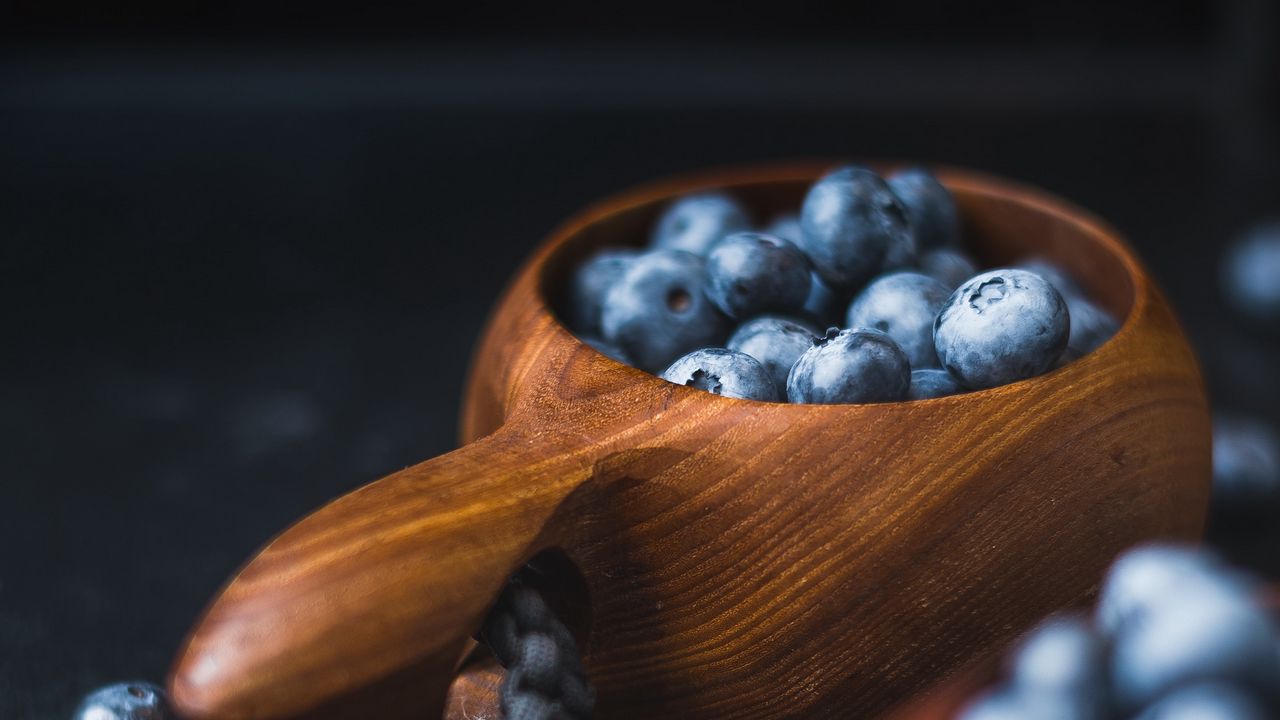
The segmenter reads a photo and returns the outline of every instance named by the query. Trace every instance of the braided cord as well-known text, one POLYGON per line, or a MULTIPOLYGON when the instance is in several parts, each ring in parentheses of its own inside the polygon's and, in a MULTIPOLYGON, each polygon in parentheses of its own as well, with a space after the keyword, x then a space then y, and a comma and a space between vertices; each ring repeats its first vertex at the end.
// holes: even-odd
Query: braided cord
POLYGON ((595 700, 594 690, 587 680, 580 656, 572 634, 538 590, 528 585, 509 583, 485 622, 479 637, 507 670, 498 696, 505 720, 590 720, 595 700))

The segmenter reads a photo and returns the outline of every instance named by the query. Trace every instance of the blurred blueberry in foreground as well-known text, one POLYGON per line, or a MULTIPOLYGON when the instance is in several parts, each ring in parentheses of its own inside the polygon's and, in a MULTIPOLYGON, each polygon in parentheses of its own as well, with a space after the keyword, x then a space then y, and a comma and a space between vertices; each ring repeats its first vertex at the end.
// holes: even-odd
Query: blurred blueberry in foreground
POLYGON ((904 352, 913 368, 938 367, 939 363, 934 344, 933 323, 951 292, 941 283, 928 276, 913 272, 896 272, 882 276, 871 283, 855 297, 847 312, 847 327, 854 328, 865 327, 877 329, 889 335, 904 352))
POLYGON ((1081 618, 1060 616, 1048 619, 1023 638, 1014 655, 1011 674, 1014 685, 1025 697, 1032 698, 1041 716, 1100 720, 1106 716, 1108 709, 1107 645, 1105 639, 1081 618))
POLYGON ((790 241, 762 233, 742 232, 728 235, 713 245, 707 256, 706 265, 708 279, 707 294, 721 311, 733 318, 743 318, 766 312, 795 312, 801 309, 809 293, 811 266, 805 255, 790 241))
POLYGON ((617 346, 642 369, 656 373, 681 355, 699 347, 719 345, 727 329, 727 321, 705 295, 706 276, 702 259, 690 253, 670 250, 656 250, 636 257, 618 282, 605 296, 601 321, 604 339, 617 346))
POLYGON ((1280 627, 1258 593, 1258 581, 1226 565, 1200 548, 1154 543, 1129 550, 1112 565, 1101 590, 1096 625, 1067 615, 1050 618, 1024 637, 1011 656, 1009 676, 1003 685, 969 705, 958 718, 976 720, 1026 717, 1043 720, 1257 720, 1273 717, 1280 704, 1280 627))
POLYGON ((1226 414, 1217 414, 1213 424, 1213 477, 1211 509, 1215 521, 1260 516, 1269 516, 1280 520, 1274 513, 1280 508, 1280 438, 1272 427, 1260 420, 1226 414))
POLYGON ((1273 620, 1251 595, 1232 582, 1225 580, 1178 586, 1150 607, 1142 621, 1123 624, 1113 638, 1112 683, 1119 707, 1137 709, 1153 701, 1171 689, 1194 681, 1219 680, 1259 689, 1280 688, 1280 638, 1273 620))
POLYGON ((1249 695, 1235 688, 1221 684, 1196 684, 1177 690, 1160 700, 1138 716, 1136 720, 1267 720, 1273 717, 1262 704, 1249 695))
POLYGON ((604 295, 622 276, 629 265, 639 253, 629 249, 606 249, 596 253, 578 267, 572 278, 565 309, 570 323, 575 332, 582 334, 596 334, 600 332, 600 320, 604 295))
POLYGON ((84 699, 74 713, 73 720, 168 720, 174 717, 170 709, 165 693, 161 688, 146 682, 130 682, 114 684, 95 690, 84 699))
POLYGON ((959 239, 959 225, 957 209, 951 193, 927 169, 916 167, 891 174, 886 182, 905 208, 912 227, 917 247, 923 251, 957 244, 959 239))
POLYGON ((934 326, 935 344, 939 360, 965 386, 975 389, 994 387, 1040 374, 1051 368, 1065 349, 1069 332, 1069 317, 1066 305, 1058 291, 1037 274, 1017 269, 999 269, 973 277, 953 293, 938 316, 934 326))
POLYGON ((1226 252, 1221 273, 1221 284, 1226 298, 1236 310, 1247 315, 1266 320, 1280 319, 1280 222, 1273 222, 1255 227, 1236 240, 1226 252))
POLYGON ((786 392, 790 402, 833 404, 894 401, 906 398, 910 383, 910 365, 905 355, 887 334, 873 329, 839 330, 832 328, 797 360, 788 377, 786 392))
POLYGON ((765 227, 764 232, 770 235, 785 239, 798 245, 801 234, 800 218, 798 213, 787 213, 776 217, 765 227))
POLYGON ((827 174, 811 187, 802 206, 800 247, 811 260, 819 276, 835 290, 852 291, 870 279, 880 268, 890 247, 912 242, 911 230, 905 209, 878 175, 864 167, 846 166, 827 174))
POLYGON ((1046 691, 1099 694, 1104 688, 1106 653, 1106 642, 1084 619, 1066 616, 1048 618, 1024 637, 1015 651, 1012 669, 1012 679, 1020 688, 1046 691))
POLYGON ((920 257, 918 265, 919 271, 937 280, 952 291, 967 280, 977 274, 977 268, 973 260, 961 251, 947 248, 939 248, 925 253, 920 257))
POLYGON ((914 400, 937 398, 962 393, 963 389, 955 378, 946 370, 935 368, 923 368, 912 371, 908 398, 914 400))
POLYGON ((788 374, 797 359, 813 345, 813 340, 821 334, 815 328, 795 320, 774 316, 762 316, 742 324, 729 339, 726 345, 729 349, 747 354, 759 361, 769 373, 779 391, 785 391, 788 374))
POLYGON ((744 353, 721 348, 706 348, 694 351, 678 359, 660 375, 663 379, 673 383, 692 387, 725 397, 751 399, 765 401, 779 401, 783 399, 765 367, 754 358, 744 353))
POLYGON ((1204 585, 1233 584, 1240 592, 1247 592, 1250 587, 1243 577, 1230 570, 1214 555, 1202 549, 1174 544, 1149 544, 1130 549, 1121 555, 1110 567, 1100 590, 1096 607, 1096 621, 1103 632, 1113 635, 1129 624, 1145 622, 1146 617, 1167 598, 1188 588, 1204 585))
POLYGON ((709 192, 682 197, 670 205, 659 218, 651 237, 651 243, 654 248, 685 251, 704 256, 713 244, 728 234, 750 229, 750 222, 743 207, 725 193, 709 192))

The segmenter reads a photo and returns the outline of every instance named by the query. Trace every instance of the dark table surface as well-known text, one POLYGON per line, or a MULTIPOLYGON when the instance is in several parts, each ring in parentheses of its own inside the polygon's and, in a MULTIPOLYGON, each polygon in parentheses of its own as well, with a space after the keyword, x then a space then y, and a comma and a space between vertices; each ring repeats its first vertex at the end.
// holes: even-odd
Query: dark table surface
POLYGON ((1216 64, 1194 54, 1074 56, 918 59, 861 52, 746 54, 615 52, 606 64, 534 48, 507 55, 447 49, 302 56, 195 51, 25 52, 6 57, 0 95, 0 235, 4 336, 0 385, 3 461, 0 490, 0 718, 64 718, 83 691, 112 679, 161 678, 185 630, 225 577, 273 533, 331 496, 454 446, 458 403, 470 348, 503 284, 534 244, 574 209, 632 183, 706 165, 801 157, 892 157, 965 165, 1029 181, 1093 208, 1128 234, 1174 301, 1202 358, 1215 403, 1274 416, 1280 394, 1276 332, 1230 315, 1219 298, 1215 268, 1223 245, 1251 221, 1280 209, 1274 162, 1280 138, 1269 111, 1233 94, 1216 64))

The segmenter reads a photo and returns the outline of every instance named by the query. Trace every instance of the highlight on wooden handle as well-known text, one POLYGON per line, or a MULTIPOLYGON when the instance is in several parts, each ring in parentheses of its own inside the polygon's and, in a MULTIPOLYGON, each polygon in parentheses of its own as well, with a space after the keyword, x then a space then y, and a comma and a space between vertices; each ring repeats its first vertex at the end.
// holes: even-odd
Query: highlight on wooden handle
POLYGON ((229 582, 191 633, 172 670, 169 686, 178 711, 189 720, 440 717, 453 674, 491 602, 511 572, 528 557, 557 505, 591 474, 591 465, 574 448, 548 446, 557 441, 503 429, 470 445, 396 473, 328 504, 278 536, 229 582))

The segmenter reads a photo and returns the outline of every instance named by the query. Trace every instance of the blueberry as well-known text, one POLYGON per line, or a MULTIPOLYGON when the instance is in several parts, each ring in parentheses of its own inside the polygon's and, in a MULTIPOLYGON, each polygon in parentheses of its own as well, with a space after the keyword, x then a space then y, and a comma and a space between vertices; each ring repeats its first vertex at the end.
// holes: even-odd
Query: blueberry
POLYGON ((1198 681, 1219 680, 1261 689, 1280 688, 1280 634, 1267 611, 1231 582, 1202 582, 1180 585, 1154 605, 1141 621, 1124 624, 1114 638, 1111 673, 1117 704, 1124 709, 1139 708, 1177 686, 1198 681))
POLYGON ((707 295, 721 311, 734 318, 743 318, 770 311, 792 312, 801 310, 809 293, 810 265, 803 253, 789 241, 761 233, 743 232, 728 235, 713 245, 707 256, 706 267, 708 279, 707 295))
POLYGON ((572 279, 565 307, 569 322, 574 331, 579 334, 598 334, 600 330, 600 321, 603 298, 608 289, 616 283, 639 252, 628 249, 606 249, 598 252, 578 267, 572 279))
POLYGON ((1280 261, 1280 221, 1258 226, 1245 234, 1232 244, 1224 259, 1221 276, 1221 284, 1228 300, 1234 308, 1245 314, 1265 320, 1274 320, 1280 317, 1280 261))
POLYGON ((919 258, 919 250, 913 228, 911 232, 891 237, 886 247, 884 259, 879 270, 883 273, 905 269, 916 269, 919 258))
POLYGON ((744 353, 721 348, 704 348, 692 352, 678 359, 660 375, 663 379, 673 383, 694 387, 724 397, 776 402, 782 399, 781 395, 765 367, 754 358, 744 353))
POLYGON ((811 273, 810 291, 803 305, 803 313, 814 320, 821 326, 827 326, 838 323, 843 320, 842 315, 848 303, 847 296, 830 288, 816 273, 811 273))
POLYGON ((788 375, 796 360, 813 345, 813 341, 820 333, 815 329, 799 321, 775 316, 762 316, 741 324, 727 342, 728 349, 747 354, 759 361, 769 373, 779 391, 785 390, 788 375))
POLYGON ((1091 717, 1101 717, 1106 711, 1105 694, 1107 690, 1107 645, 1105 639, 1082 620, 1074 617, 1060 616, 1044 621, 1021 641, 1014 654, 1011 675, 1012 681, 1020 691, 1037 697, 1055 697, 1079 704, 1077 715, 1086 712, 1091 717))
POLYGON ((1241 690, 1224 684, 1214 683, 1202 683, 1188 686, 1174 691, 1146 709, 1136 720, 1266 720, 1273 717, 1260 702, 1241 690))
POLYGON ((600 338, 592 336, 584 335, 579 337, 583 342, 602 354, 621 363, 630 365, 633 364, 626 355, 619 347, 600 338))
POLYGON ((873 329, 839 330, 831 327, 823 338, 815 339, 814 343, 796 362, 789 375, 786 388, 788 399, 796 403, 857 403, 901 400, 905 398, 910 384, 910 365, 905 355, 887 334, 873 329))
POLYGON ((1115 634, 1128 624, 1140 624, 1166 598, 1187 587, 1231 583, 1244 593, 1249 589, 1244 578, 1229 571, 1217 556, 1203 550, 1175 544, 1149 544, 1132 548, 1121 555, 1111 566, 1100 590, 1096 610, 1096 620, 1103 633, 1115 634))
POLYGON ((618 347, 642 369, 655 373, 681 355, 699 347, 719 345, 727 329, 727 321, 705 296, 706 276, 702 259, 690 253, 670 250, 649 251, 636 258, 618 282, 605 295, 601 322, 604 339, 618 347))
POLYGON ((914 369, 911 374, 911 382, 907 397, 913 400, 937 398, 962 393, 963 389, 953 376, 946 370, 933 368, 914 369))
POLYGON ((1051 284, 1064 296, 1071 295, 1084 296, 1085 292, 1066 270, 1059 265, 1042 257, 1035 257, 1014 266, 1015 268, 1032 272, 1040 276, 1051 284))
POLYGON ((1118 323, 1109 313, 1082 295, 1063 294, 1063 299, 1067 306, 1070 322, 1068 345, 1082 355, 1091 352, 1099 347, 1114 335, 1118 328, 1118 323))
POLYGON ((1035 273, 1050 283, 1059 292, 1067 306, 1070 323, 1068 345, 1079 357, 1092 352, 1113 336, 1120 325, 1112 315, 1089 299, 1082 287, 1060 266, 1042 258, 1035 258, 1020 264, 1016 268, 1035 273))
POLYGON ((935 346, 940 362, 966 386, 975 389, 993 387, 1037 375, 1051 368, 1066 347, 1070 323, 1067 307, 1059 292, 1037 274, 1017 269, 998 269, 981 274, 969 280, 953 293, 938 316, 934 328, 935 346))
POLYGON ((856 296, 847 312, 847 326, 852 328, 867 327, 885 332, 896 342, 906 355, 913 368, 938 367, 939 363, 934 345, 933 322, 951 293, 943 284, 928 276, 912 272, 896 272, 880 277, 871 283, 856 296))
POLYGON ((677 200, 664 211, 654 228, 650 241, 654 248, 687 251, 701 256, 706 254, 714 243, 730 233, 748 230, 750 226, 749 218, 743 208, 733 199, 723 193, 709 192, 684 197, 677 200))
POLYGON ((130 682, 110 685, 93 691, 78 706, 73 716, 74 720, 165 720, 174 717, 164 692, 161 688, 146 682, 130 682))
POLYGON ((834 289, 851 292, 863 284, 880 269, 890 248, 912 242, 912 231, 904 209, 882 178, 868 169, 856 166, 845 166, 823 177, 810 188, 802 207, 800 248, 808 255, 819 275, 834 289))
POLYGON ((958 244, 960 231, 957 208, 951 193, 926 169, 916 167, 891 174, 886 182, 904 207, 919 249, 926 250, 958 244))
POLYGON ((1259 420, 1226 414, 1215 415, 1213 426, 1213 457, 1212 512, 1214 521, 1274 517, 1280 505, 1280 438, 1270 426, 1259 420))
POLYGON ((767 234, 782 238, 796 244, 800 242, 801 232, 799 213, 788 213, 775 217, 763 231, 767 234))
POLYGON ((966 254, 958 250, 943 248, 927 251, 921 255, 918 265, 920 272, 934 278, 947 287, 949 291, 953 290, 971 277, 977 274, 977 266, 966 254))

